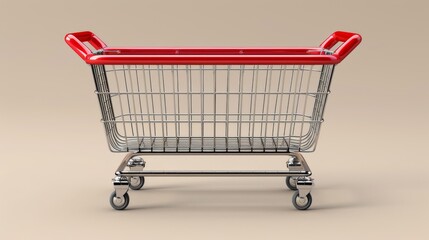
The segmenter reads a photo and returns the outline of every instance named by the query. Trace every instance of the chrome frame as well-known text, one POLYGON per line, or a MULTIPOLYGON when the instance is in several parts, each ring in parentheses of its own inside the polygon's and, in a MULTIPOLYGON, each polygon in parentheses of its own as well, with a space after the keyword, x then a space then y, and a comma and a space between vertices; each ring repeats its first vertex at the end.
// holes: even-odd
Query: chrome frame
MULTIPOLYGON (((314 179, 310 178, 312 173, 302 154, 297 152, 291 153, 285 153, 291 158, 285 163, 289 171, 269 170, 255 170, 251 171, 247 170, 236 171, 214 170, 208 170, 204 171, 200 170, 188 171, 190 170, 176 171, 154 170, 146 171, 142 171, 146 163, 138 156, 147 155, 147 153, 135 152, 129 152, 124 158, 115 172, 116 176, 113 180, 114 189, 115 189, 117 198, 121 198, 128 190, 129 183, 127 178, 145 176, 156 177, 252 177, 297 177, 297 187, 300 197, 305 197, 312 189, 314 179), (144 166, 137 170, 134 166, 137 162, 138 166, 144 166)), ((235 153, 225 153, 221 154, 217 153, 211 153, 218 155, 232 155, 235 153)))

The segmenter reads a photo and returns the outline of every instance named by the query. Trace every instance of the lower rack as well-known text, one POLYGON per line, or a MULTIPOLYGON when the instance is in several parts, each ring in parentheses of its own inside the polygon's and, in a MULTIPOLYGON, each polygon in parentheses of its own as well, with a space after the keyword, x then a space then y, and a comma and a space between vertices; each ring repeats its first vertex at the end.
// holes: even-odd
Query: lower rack
POLYGON ((303 157, 300 153, 284 153, 290 157, 286 164, 288 171, 267 170, 263 171, 247 171, 243 170, 237 171, 226 171, 222 170, 202 171, 198 170, 188 171, 143 171, 146 163, 140 156, 148 153, 132 152, 127 154, 116 171, 116 176, 113 180, 114 190, 110 197, 110 203, 112 207, 117 210, 123 210, 128 206, 129 202, 128 189, 137 190, 142 188, 145 182, 145 176, 156 177, 203 177, 207 176, 212 177, 248 177, 252 176, 259 177, 286 177, 286 186, 291 190, 295 191, 292 198, 292 202, 295 208, 299 210, 306 210, 311 206, 312 200, 311 191, 314 179, 310 177, 312 173, 308 165, 303 157))

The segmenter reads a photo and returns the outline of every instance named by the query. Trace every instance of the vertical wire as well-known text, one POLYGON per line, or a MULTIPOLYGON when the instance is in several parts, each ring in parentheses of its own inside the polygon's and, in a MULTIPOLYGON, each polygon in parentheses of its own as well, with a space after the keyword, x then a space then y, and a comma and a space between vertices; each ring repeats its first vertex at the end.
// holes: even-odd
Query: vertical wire
POLYGON ((251 135, 251 124, 252 110, 253 98, 255 94, 254 86, 255 74, 255 65, 253 65, 252 74, 252 80, 251 87, 250 98, 249 113, 249 120, 248 131, 249 143, 252 150, 253 146, 251 139, 250 141, 251 135))
POLYGON ((189 71, 189 65, 186 65, 186 69, 187 93, 187 102, 188 112, 187 110, 188 118, 188 141, 189 139, 188 146, 190 152, 191 150, 191 140, 192 132, 191 115, 192 111, 191 106, 192 108, 190 92, 191 79, 189 75, 191 74, 189 71))
POLYGON ((148 91, 147 86, 147 82, 146 75, 145 70, 146 72, 144 65, 142 65, 142 69, 143 75, 144 86, 146 101, 147 115, 148 119, 149 131, 149 136, 151 148, 153 151, 153 143, 152 126, 150 112, 148 91))
MULTIPOLYGON (((280 83, 282 74, 282 70, 280 66, 279 71, 279 76, 277 85, 277 89, 275 95, 275 101, 273 113, 272 125, 271 138, 274 146, 277 152, 278 148, 278 141, 275 141, 274 138, 275 124, 277 123, 275 122, 276 118, 277 114, 278 116, 277 109, 278 100, 280 88, 280 83)), ((280 119, 280 114, 279 117, 280 119)), ((278 140, 278 137, 277 138, 278 140)))
POLYGON ((204 65, 200 65, 200 93, 201 103, 200 101, 201 107, 201 129, 201 151, 203 151, 204 147, 204 124, 205 126, 204 117, 204 96, 205 98, 204 91, 204 65))
POLYGON ((213 116, 214 128, 213 126, 214 131, 213 140, 214 138, 213 146, 214 144, 213 151, 217 150, 216 149, 216 120, 217 116, 216 112, 216 108, 217 90, 217 76, 216 71, 217 73, 216 66, 217 65, 213 65, 213 74, 214 82, 213 80, 214 86, 213 94, 214 96, 214 100, 213 104, 214 104, 213 116))
MULTIPOLYGON (((279 141, 280 129, 280 125, 281 117, 283 106, 284 89, 286 78, 287 65, 284 65, 283 68, 284 68, 283 71, 284 72, 283 74, 282 83, 280 100, 279 113, 278 123, 277 132, 277 146, 281 145, 280 144, 279 141)), ((287 113, 286 111, 285 119, 285 123, 286 125, 287 117, 287 113)), ((284 136, 281 138, 284 139, 284 136)))
POLYGON ((144 129, 144 119, 142 103, 141 96, 140 81, 138 75, 138 68, 136 64, 135 73, 136 75, 137 91, 139 107, 141 120, 142 132, 143 135, 142 138, 141 144, 144 148, 145 127, 144 129))
POLYGON ((165 128, 166 140, 169 135, 168 132, 168 119, 167 102, 165 86, 164 69, 164 65, 161 65, 161 73, 163 89, 164 101, 163 107, 164 105, 164 112, 165 126, 166 130, 165 128))
POLYGON ((269 66, 267 65, 265 81, 265 85, 263 95, 263 101, 261 115, 261 123, 260 121, 261 125, 260 134, 258 135, 262 136, 263 129, 262 125, 263 123, 264 117, 263 113, 265 112, 265 108, 266 94, 268 82, 269 68, 268 70, 269 66))
POLYGON ((193 124, 194 126, 193 119, 194 119, 193 116, 194 112, 193 111, 193 98, 192 81, 192 65, 189 65, 189 94, 188 92, 190 99, 189 105, 190 109, 190 129, 190 140, 189 144, 191 147, 191 143, 193 136, 193 124))
POLYGON ((114 64, 113 66, 114 74, 117 86, 118 91, 118 95, 120 107, 122 119, 123 126, 124 130, 125 140, 127 148, 129 147, 128 142, 128 138, 125 123, 125 117, 124 115, 122 102, 121 93, 119 82, 117 74, 117 71, 114 64))
MULTIPOLYGON (((140 143, 140 135, 138 129, 138 124, 136 107, 135 94, 132 78, 130 65, 128 65, 128 71, 130 80, 131 94, 132 101, 133 105, 133 113, 130 112, 130 117, 134 117, 134 120, 136 128, 137 147, 137 149, 139 149, 140 143)), ((131 125, 134 123, 130 122, 130 126, 131 125)))
POLYGON ((263 101, 261 114, 261 118, 260 125, 261 127, 259 136, 263 147, 264 152, 265 151, 265 147, 266 145, 263 140, 262 138, 263 128, 263 124, 265 115, 264 114, 265 110, 265 106, 267 91, 268 80, 269 72, 269 67, 267 64, 265 83, 264 91, 263 96, 263 101))
MULTIPOLYGON (((191 122, 191 126, 190 130, 191 141, 193 137, 193 129, 194 121, 193 123, 194 118, 193 114, 193 106, 192 102, 194 98, 194 92, 192 90, 192 65, 189 65, 189 96, 191 97, 191 101, 189 102, 191 111, 190 110, 191 122)), ((189 144, 191 143, 190 141, 189 144)))
POLYGON ((270 103, 271 95, 272 76, 272 71, 273 65, 270 66, 269 76, 268 93, 264 93, 268 95, 267 105, 266 114, 263 113, 265 112, 262 112, 263 116, 265 116, 265 130, 264 135, 265 149, 267 145, 267 135, 269 116, 270 103))
POLYGON ((300 138, 299 144, 299 148, 301 149, 302 137, 303 137, 302 132, 303 134, 303 129, 305 116, 307 103, 309 90, 310 83, 312 71, 313 71, 313 66, 312 64, 309 72, 308 75, 307 88, 306 86, 305 98, 304 102, 303 113, 301 125, 300 138))
MULTIPOLYGON (((279 70, 279 75, 277 88, 275 102, 274 106, 273 123, 271 136, 274 136, 275 122, 277 114, 278 115, 277 111, 278 99, 280 92, 280 88, 282 76, 282 74, 283 72, 281 67, 279 70)), ((280 119, 280 114, 279 117, 280 119)))
POLYGON ((179 136, 178 129, 178 124, 181 124, 177 122, 177 117, 176 100, 176 93, 175 76, 175 72, 174 65, 171 65, 172 79, 173 94, 174 116, 175 136, 176 134, 176 152, 178 149, 178 134, 179 136))
POLYGON ((177 139, 177 149, 178 151, 179 144, 181 133, 180 129, 181 125, 181 116, 182 118, 180 111, 180 93, 181 95, 179 84, 180 80, 179 79, 179 65, 176 65, 176 72, 177 80, 176 78, 177 86, 177 112, 179 124, 178 125, 178 131, 179 135, 177 139))
POLYGON ((230 84, 230 69, 231 65, 228 65, 227 70, 227 81, 226 98, 226 118, 225 135, 226 147, 226 151, 228 151, 229 145, 228 146, 229 130, 229 102, 230 84))
POLYGON ((257 101, 258 91, 259 73, 259 65, 257 65, 256 77, 255 90, 254 95, 255 95, 254 99, 253 114, 252 134, 252 148, 251 146, 252 152, 255 144, 255 140, 254 136, 255 132, 256 118, 256 111, 257 101))
POLYGON ((243 89, 244 68, 244 65, 241 65, 240 67, 239 86, 239 92, 238 111, 238 125, 239 125, 237 130, 238 142, 238 146, 240 152, 241 150, 241 144, 242 120, 242 111, 243 89))
POLYGON ((151 116, 152 114, 154 129, 154 138, 152 144, 151 142, 152 149, 153 151, 153 147, 155 143, 157 135, 156 130, 157 130, 156 125, 156 118, 155 114, 154 99, 154 94, 153 90, 152 81, 151 67, 152 66, 148 65, 148 69, 149 85, 150 89, 149 87, 151 98, 152 112, 151 116))
POLYGON ((162 97, 161 82, 161 75, 159 65, 157 65, 157 72, 158 84, 158 88, 159 92, 157 93, 159 96, 159 100, 161 116, 161 130, 163 147, 164 151, 165 149, 165 141, 164 116, 163 101, 162 97))

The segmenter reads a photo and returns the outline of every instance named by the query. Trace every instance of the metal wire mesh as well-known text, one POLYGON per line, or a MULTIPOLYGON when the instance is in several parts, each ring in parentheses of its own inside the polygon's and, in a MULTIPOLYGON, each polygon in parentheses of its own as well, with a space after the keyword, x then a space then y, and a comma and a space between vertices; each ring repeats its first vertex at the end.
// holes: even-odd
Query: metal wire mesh
POLYGON ((92 65, 102 116, 110 149, 116 152, 136 151, 143 152, 276 152, 313 151, 316 145, 334 65, 92 65))

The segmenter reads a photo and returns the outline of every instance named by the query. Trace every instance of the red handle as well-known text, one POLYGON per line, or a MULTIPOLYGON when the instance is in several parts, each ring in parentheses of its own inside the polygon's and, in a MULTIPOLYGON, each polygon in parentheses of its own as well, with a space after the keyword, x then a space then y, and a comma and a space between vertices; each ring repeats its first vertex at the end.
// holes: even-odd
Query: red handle
POLYGON ((65 40, 70 47, 88 64, 157 64, 213 64, 217 65, 234 64, 304 64, 308 65, 321 64, 338 64, 354 49, 358 46, 362 39, 359 34, 346 32, 337 31, 329 37, 317 48, 107 48, 106 44, 90 31, 71 33, 65 36, 65 40), (341 46, 337 48, 332 55, 323 54, 323 50, 332 48, 339 42, 344 42, 341 46), (83 43, 88 42, 94 49, 98 50, 103 49, 103 54, 98 55, 93 52, 83 43))
POLYGON ((358 46, 362 39, 362 38, 359 34, 355 33, 339 31, 336 31, 327 38, 320 46, 321 47, 328 50, 335 46, 338 42, 343 42, 343 44, 336 49, 333 55, 337 57, 340 63, 350 52, 351 52, 358 46))
POLYGON ((93 33, 89 31, 85 31, 83 32, 70 33, 65 36, 65 40, 68 45, 85 61, 94 54, 93 53, 83 42, 87 42, 97 50, 107 47, 107 45, 93 33))

